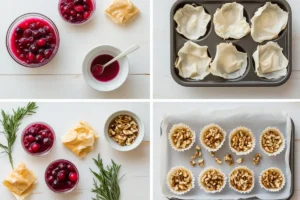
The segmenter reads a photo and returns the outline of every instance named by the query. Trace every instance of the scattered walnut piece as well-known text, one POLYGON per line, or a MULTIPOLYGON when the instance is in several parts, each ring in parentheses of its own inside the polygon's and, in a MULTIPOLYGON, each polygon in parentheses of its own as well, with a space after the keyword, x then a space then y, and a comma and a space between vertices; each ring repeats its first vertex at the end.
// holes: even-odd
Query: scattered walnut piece
POLYGON ((179 149, 183 149, 187 148, 192 144, 193 140, 194 134, 191 129, 184 125, 183 126, 176 128, 171 134, 171 139, 174 146, 179 149))
POLYGON ((196 148, 196 150, 200 151, 201 149, 199 145, 197 145, 196 148))
POLYGON ((193 160, 191 160, 190 163, 190 165, 194 167, 196 164, 197 163, 193 160))
POLYGON ((204 159, 203 158, 198 161, 198 166, 202 167, 203 165, 204 167, 204 159))
POLYGON ((222 160, 218 158, 215 158, 215 159, 218 164, 222 164, 222 160))
POLYGON ((169 183, 173 190, 180 192, 189 190, 192 186, 192 176, 190 172, 184 169, 176 169, 172 174, 169 179, 169 183))
POLYGON ((261 177, 261 182, 265 188, 270 189, 278 189, 282 187, 283 181, 283 177, 282 173, 278 170, 274 168, 272 168, 263 172, 262 176, 261 177))
POLYGON ((240 127, 236 129, 229 135, 231 135, 230 140, 230 146, 238 152, 246 152, 253 148, 253 137, 251 132, 249 129, 242 127, 240 127))
POLYGON ((260 161, 260 160, 262 157, 262 155, 258 153, 257 153, 253 159, 253 161, 254 165, 258 165, 260 161))
POLYGON ((239 158, 235 161, 239 164, 241 164, 243 162, 243 158, 239 158))
POLYGON ((210 152, 210 154, 213 158, 215 154, 214 153, 214 152, 210 152))
POLYGON ((198 157, 202 156, 202 153, 201 152, 197 150, 193 156, 192 155, 191 159, 196 159, 198 157))
POLYGON ((200 178, 200 182, 201 184, 206 190, 211 191, 216 191, 221 189, 225 182, 225 178, 223 174, 217 170, 215 169, 208 169, 200 178))
POLYGON ((281 133, 277 129, 273 128, 268 128, 270 129, 266 129, 262 134, 261 139, 261 143, 262 147, 266 152, 270 153, 274 153, 278 151, 283 144, 283 138, 281 133))
POLYGON ((249 169, 242 167, 241 167, 233 170, 230 174, 230 183, 232 187, 240 191, 248 191, 253 186, 254 182, 254 178, 252 173, 249 169))
POLYGON ((224 161, 230 166, 234 165, 233 159, 231 154, 226 154, 224 158, 224 161))
POLYGON ((224 136, 225 136, 224 132, 218 126, 214 125, 213 125, 208 128, 202 131, 203 137, 203 141, 202 141, 205 145, 209 147, 209 148, 216 149, 221 145, 225 138, 224 136))
POLYGON ((108 132, 110 137, 120 145, 123 146, 127 145, 128 146, 132 144, 134 144, 133 143, 137 137, 139 132, 138 124, 136 122, 131 116, 127 115, 119 115, 110 123, 108 132))

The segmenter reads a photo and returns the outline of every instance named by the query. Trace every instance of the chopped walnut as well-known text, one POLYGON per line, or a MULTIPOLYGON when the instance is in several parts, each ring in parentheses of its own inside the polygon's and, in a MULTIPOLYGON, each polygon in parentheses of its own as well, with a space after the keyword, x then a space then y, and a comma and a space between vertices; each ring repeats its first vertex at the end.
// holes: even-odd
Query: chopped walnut
POLYGON ((198 157, 202 156, 202 153, 201 152, 197 150, 193 156, 192 155, 191 159, 196 159, 198 157))
POLYGON ((262 134, 261 139, 261 144, 263 149, 267 152, 272 154, 273 153, 277 152, 283 144, 283 140, 284 141, 281 133, 277 129, 273 128, 268 128, 270 129, 266 129, 262 134))
POLYGON ((184 169, 176 169, 172 174, 169 179, 169 183, 172 189, 173 189, 176 191, 180 192, 189 190, 192 186, 192 176, 190 172, 184 169))
POLYGON ((239 158, 235 161, 239 164, 241 164, 243 162, 243 158, 239 158))
POLYGON ((171 142, 177 147, 175 148, 181 149, 185 149, 189 147, 192 144, 193 140, 194 134, 191 129, 185 126, 183 126, 175 129, 171 134, 171 142))
POLYGON ((222 143, 225 139, 225 135, 223 131, 217 126, 213 125, 214 126, 211 126, 202 132, 203 136, 203 143, 207 146, 212 149, 217 149, 222 143))
POLYGON ((215 159, 218 164, 222 164, 222 160, 218 158, 215 158, 215 159))
POLYGON ((214 152, 210 152, 210 154, 213 158, 215 154, 214 153, 214 152))
POLYGON ((254 142, 254 140, 251 132, 249 129, 242 127, 240 127, 236 129, 229 135, 231 135, 230 140, 230 146, 238 152, 246 152, 253 148, 254 142))
POLYGON ((256 165, 258 165, 260 161, 260 160, 262 157, 262 155, 258 153, 257 153, 253 159, 253 163, 256 165))
POLYGON ((123 146, 127 145, 128 146, 132 144, 134 144, 133 143, 137 137, 139 132, 138 124, 136 122, 131 116, 127 115, 119 115, 110 123, 108 132, 110 137, 120 145, 123 146))
POLYGON ((196 150, 200 151, 201 149, 199 145, 197 145, 196 148, 196 150))
POLYGON ((270 189, 278 189, 282 187, 283 181, 283 177, 282 173, 278 170, 274 168, 272 168, 263 172, 262 176, 261 177, 261 182, 265 188, 270 189))
POLYGON ((200 178, 200 182, 201 184, 206 190, 211 191, 215 191, 220 190, 225 183, 225 178, 223 174, 217 170, 215 169, 210 169, 205 172, 204 173, 200 178))
POLYGON ((191 166, 195 166, 196 164, 197 163, 193 160, 191 160, 190 163, 191 166))
POLYGON ((224 161, 230 166, 234 165, 233 159, 231 154, 227 154, 226 156, 225 154, 224 161))
POLYGON ((234 164, 234 162, 232 161, 230 161, 226 163, 230 166, 233 166, 234 164))
POLYGON ((230 185, 237 190, 242 191, 248 191, 253 186, 254 182, 254 177, 252 173, 249 169, 242 167, 241 167, 233 170, 230 174, 230 185))
POLYGON ((203 165, 204 167, 204 159, 203 158, 198 161, 198 166, 202 167, 203 165))

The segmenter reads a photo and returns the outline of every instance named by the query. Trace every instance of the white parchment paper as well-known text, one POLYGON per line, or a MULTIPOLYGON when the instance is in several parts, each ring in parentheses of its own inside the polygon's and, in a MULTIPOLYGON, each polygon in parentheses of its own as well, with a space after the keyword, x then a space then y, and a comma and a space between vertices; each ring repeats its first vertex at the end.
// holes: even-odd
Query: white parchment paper
POLYGON ((161 185, 163 194, 168 197, 184 199, 243 199, 254 197, 265 200, 274 199, 285 199, 290 195, 291 187, 291 171, 289 162, 291 135, 291 120, 286 112, 275 112, 256 107, 250 108, 238 108, 233 109, 221 110, 195 110, 184 113, 168 115, 163 121, 161 127, 162 131, 161 142, 161 185), (214 194, 207 194, 199 187, 196 179, 196 187, 186 194, 179 196, 170 192, 166 184, 166 176, 169 170, 173 167, 179 165, 185 166, 192 171, 197 180, 200 173, 205 167, 215 167, 219 169, 228 176, 231 170, 238 165, 235 161, 234 166, 229 166, 225 163, 223 158, 228 153, 232 154, 234 161, 238 158, 242 157, 244 161, 241 165, 247 166, 255 172, 255 188, 248 194, 240 194, 229 188, 228 181, 222 192, 214 194), (199 136, 200 130, 209 123, 216 123, 222 127, 227 133, 227 137, 223 147, 215 153, 215 156, 223 160, 223 164, 219 165, 215 162, 214 158, 201 146, 202 155, 206 164, 202 167, 197 166, 193 167, 189 164, 191 156, 194 154, 196 144, 200 145, 199 136), (231 130, 239 126, 245 126, 251 129, 256 138, 256 146, 253 152, 245 156, 238 156, 230 150, 228 142, 228 136, 231 130), (178 123, 184 123, 190 126, 196 133, 196 142, 191 150, 183 152, 176 152, 170 147, 167 136, 172 125, 178 123), (269 126, 274 126, 280 129, 286 139, 286 147, 282 153, 274 157, 270 157, 263 153, 259 144, 259 137, 262 131, 269 126), (281 191, 274 193, 268 192, 260 187, 258 178, 261 172, 265 169, 272 166, 280 168, 283 172, 286 178, 286 184, 281 191), (263 157, 259 165, 254 165, 252 159, 256 153, 261 153, 263 157))

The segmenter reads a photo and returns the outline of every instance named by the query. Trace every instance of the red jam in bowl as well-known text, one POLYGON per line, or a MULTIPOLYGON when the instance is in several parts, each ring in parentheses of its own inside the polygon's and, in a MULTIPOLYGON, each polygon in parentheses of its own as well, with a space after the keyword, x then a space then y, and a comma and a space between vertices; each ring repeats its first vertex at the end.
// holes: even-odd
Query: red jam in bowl
POLYGON ((114 58, 113 56, 105 54, 97 56, 92 62, 91 67, 91 72, 94 78, 102 82, 107 82, 112 80, 118 75, 120 68, 119 62, 117 61, 113 62, 113 63, 106 67, 103 73, 99 75, 97 67, 94 66, 98 64, 103 65, 105 64, 114 58))
POLYGON ((56 51, 57 43, 57 37, 53 27, 45 20, 41 18, 35 17, 31 17, 33 18, 28 18, 20 22, 12 31, 13 31, 11 35, 10 42, 10 47, 12 52, 17 59, 29 65, 34 64, 40 64, 42 65, 48 61, 52 59, 52 54, 56 51))
POLYGON ((74 24, 80 24, 85 22, 89 20, 91 17, 94 11, 95 7, 95 1, 93 0, 60 0, 59 3, 59 11, 61 16, 67 21, 74 24))
POLYGON ((74 164, 69 161, 61 159, 62 160, 57 160, 51 163, 48 167, 45 172, 45 180, 48 187, 53 191, 59 193, 66 193, 72 191, 76 186, 79 180, 79 173, 77 169, 74 164))
POLYGON ((52 148, 54 144, 55 138, 55 134, 52 128, 48 125, 44 123, 40 122, 36 122, 36 123, 31 124, 24 129, 22 136, 22 145, 26 152, 32 155, 41 156, 47 154, 52 148))

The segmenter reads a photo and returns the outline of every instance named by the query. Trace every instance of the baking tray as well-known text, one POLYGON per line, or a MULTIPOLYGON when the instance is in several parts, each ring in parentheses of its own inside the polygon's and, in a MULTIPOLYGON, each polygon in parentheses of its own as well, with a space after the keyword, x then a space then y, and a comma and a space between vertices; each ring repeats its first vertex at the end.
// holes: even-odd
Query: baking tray
MULTIPOLYGON (((291 175, 292 179, 291 186, 291 190, 289 194, 288 198, 284 199, 273 199, 276 200, 289 200, 293 197, 295 189, 294 177, 295 172, 294 171, 294 149, 295 131, 295 127, 294 122, 291 117, 291 133, 290 150, 289 162, 291 169, 291 175)), ((255 198, 242 198, 240 199, 255 200, 261 200, 263 199, 255 198)), ((172 200, 181 200, 183 199, 174 198, 170 198, 166 197, 167 199, 172 200)), ((163 121, 161 123, 160 130, 160 134, 162 137, 162 127, 163 121)), ((196 182, 195 185, 196 183, 195 187, 198 187, 196 182)), ((198 178, 196 177, 195 177, 196 179, 198 178)), ((194 200, 196 200, 195 198, 194 200)), ((221 198, 220 200, 222 200, 221 198)))
POLYGON ((266 0, 235 0, 237 1, 229 0, 177 0, 171 9, 170 15, 171 55, 171 73, 174 80, 180 85, 190 87, 269 87, 283 85, 289 78, 292 71, 292 11, 289 4, 286 0, 274 0, 270 1, 266 0), (278 79, 269 80, 265 78, 258 77, 255 72, 255 65, 252 56, 258 45, 262 45, 269 41, 265 41, 260 43, 255 42, 252 38, 250 33, 240 39, 227 39, 225 40, 219 37, 215 32, 213 22, 213 16, 216 10, 221 7, 224 3, 228 3, 232 2, 238 2, 244 6, 244 15, 251 26, 250 19, 253 17, 256 10, 261 7, 267 2, 277 3, 281 8, 289 13, 288 23, 286 28, 279 34, 279 37, 271 41, 277 42, 283 49, 283 53, 289 61, 287 69, 287 75, 278 79), (203 6, 207 13, 211 15, 211 20, 207 27, 207 31, 205 35, 197 40, 190 40, 202 46, 208 46, 208 52, 213 61, 216 54, 216 48, 218 44, 225 42, 232 42, 237 48, 240 51, 246 52, 248 56, 248 64, 247 69, 244 75, 236 79, 227 80, 217 76, 210 74, 202 80, 195 80, 182 78, 179 74, 178 69, 175 68, 175 61, 177 57, 177 54, 180 49, 188 39, 176 31, 177 24, 173 19, 174 14, 178 9, 183 7, 186 4, 194 4, 203 6))

